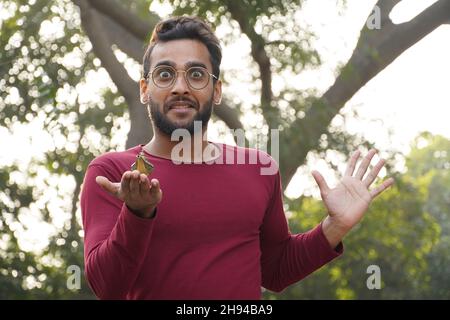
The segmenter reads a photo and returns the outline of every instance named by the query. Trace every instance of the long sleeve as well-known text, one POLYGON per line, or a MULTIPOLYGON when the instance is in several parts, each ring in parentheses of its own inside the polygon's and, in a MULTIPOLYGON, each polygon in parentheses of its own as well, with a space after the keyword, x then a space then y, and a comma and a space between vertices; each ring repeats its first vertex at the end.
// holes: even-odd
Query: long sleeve
POLYGON ((321 224, 308 232, 294 235, 290 233, 284 211, 283 206, 281 187, 281 181, 279 171, 275 176, 273 197, 265 215, 260 235, 261 241, 261 255, 262 283, 263 287, 273 291, 280 292, 288 286, 302 279, 343 253, 343 249, 342 243, 333 251, 323 233, 321 224))
POLYGON ((80 200, 85 236, 85 273, 89 284, 98 298, 103 299, 125 299, 129 290, 135 282, 147 253, 152 234, 154 219, 143 219, 131 213, 123 202, 103 190, 95 181, 96 176, 102 175, 113 181, 117 180, 102 165, 90 164, 85 176, 80 200))

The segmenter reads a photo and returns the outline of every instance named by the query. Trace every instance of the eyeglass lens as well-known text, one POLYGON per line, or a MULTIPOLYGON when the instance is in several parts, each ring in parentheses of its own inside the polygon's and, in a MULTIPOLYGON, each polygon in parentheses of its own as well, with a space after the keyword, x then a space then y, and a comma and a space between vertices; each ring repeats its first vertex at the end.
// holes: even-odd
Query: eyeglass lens
POLYGON ((208 85, 209 79, 209 73, 204 68, 200 67, 192 67, 185 71, 178 71, 173 68, 169 66, 160 66, 155 69, 152 74, 153 80, 155 84, 159 87, 164 88, 171 86, 175 82, 178 72, 184 72, 186 80, 191 87, 195 89, 202 89, 208 85))

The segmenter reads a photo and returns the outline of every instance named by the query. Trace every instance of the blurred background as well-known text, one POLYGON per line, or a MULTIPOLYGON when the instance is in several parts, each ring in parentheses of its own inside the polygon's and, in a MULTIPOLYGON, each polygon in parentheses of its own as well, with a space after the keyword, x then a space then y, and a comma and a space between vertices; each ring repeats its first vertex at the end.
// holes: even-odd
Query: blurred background
POLYGON ((357 149, 364 152, 374 146, 388 162, 381 176, 394 176, 396 185, 376 200, 363 220, 345 239, 345 255, 280 294, 264 291, 264 299, 450 299, 450 128, 450 0, 319 0, 241 0, 194 1, 39 0, 0 2, 0 299, 95 299, 83 277, 74 283, 74 270, 83 272, 83 234, 79 204, 79 195, 86 167, 93 158, 108 151, 120 151, 150 140, 153 132, 145 108, 139 101, 138 83, 142 57, 152 29, 158 21, 171 15, 197 15, 212 23, 223 46, 222 79, 224 83, 224 99, 214 112, 209 131, 209 140, 235 144, 231 129, 244 128, 248 147, 264 147, 259 137, 268 135, 270 129, 280 129, 279 160, 285 199, 285 209, 292 233, 304 232, 319 223, 326 214, 310 172, 314 169, 323 172, 331 185, 337 182, 351 153, 357 149), (379 267, 381 284, 380 289, 370 289, 368 267, 379 267))

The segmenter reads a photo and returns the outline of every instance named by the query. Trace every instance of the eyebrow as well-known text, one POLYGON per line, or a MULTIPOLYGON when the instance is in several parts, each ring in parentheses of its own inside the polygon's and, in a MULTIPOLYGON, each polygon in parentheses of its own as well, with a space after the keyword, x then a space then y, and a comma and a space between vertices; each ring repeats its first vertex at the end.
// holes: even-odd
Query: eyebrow
POLYGON ((194 61, 190 61, 185 64, 185 68, 187 69, 191 67, 204 67, 202 68, 208 69, 206 65, 200 62, 194 61))
MULTIPOLYGON (((196 61, 189 61, 184 65, 185 69, 188 69, 192 67, 202 67, 206 69, 208 69, 206 65, 204 63, 196 61)), ((176 68, 176 67, 175 63, 169 60, 162 60, 164 61, 159 61, 155 66, 155 68, 162 65, 168 65, 174 68, 176 68)))

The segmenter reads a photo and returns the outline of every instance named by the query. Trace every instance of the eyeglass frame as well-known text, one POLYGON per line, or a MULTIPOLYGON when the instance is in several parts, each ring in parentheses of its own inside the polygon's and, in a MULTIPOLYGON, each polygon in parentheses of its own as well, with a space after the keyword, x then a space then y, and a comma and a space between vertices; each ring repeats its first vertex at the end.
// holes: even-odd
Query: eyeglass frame
POLYGON ((214 79, 219 80, 217 76, 209 72, 205 67, 201 66, 192 66, 185 70, 181 70, 177 69, 170 65, 160 65, 156 67, 143 78, 147 80, 151 77, 153 84, 157 87, 161 89, 166 89, 170 88, 174 85, 178 78, 178 73, 183 71, 184 75, 184 79, 189 87, 193 90, 198 90, 196 91, 202 90, 208 86, 211 75, 214 79), (209 75, 208 80, 205 86, 201 88, 198 89, 193 87, 192 86, 189 81, 186 77, 186 73, 191 69, 193 69, 194 68, 199 68, 205 70, 208 75, 209 75), (157 69, 164 68, 162 67, 169 68, 175 71, 176 75, 176 76, 170 85, 163 87, 157 85, 154 79, 153 74, 157 69))

